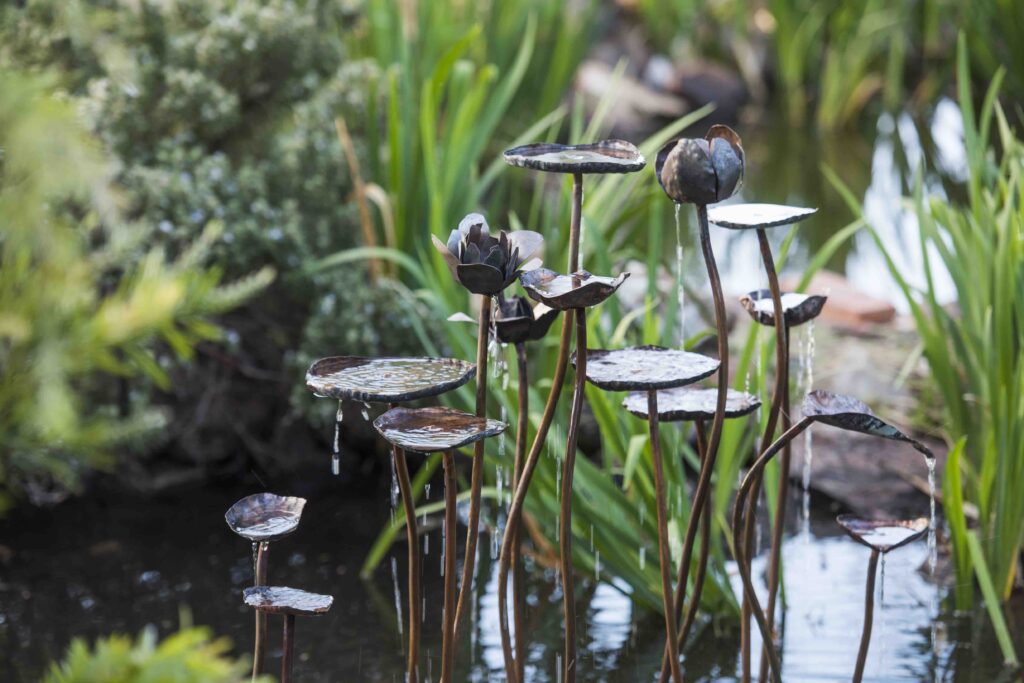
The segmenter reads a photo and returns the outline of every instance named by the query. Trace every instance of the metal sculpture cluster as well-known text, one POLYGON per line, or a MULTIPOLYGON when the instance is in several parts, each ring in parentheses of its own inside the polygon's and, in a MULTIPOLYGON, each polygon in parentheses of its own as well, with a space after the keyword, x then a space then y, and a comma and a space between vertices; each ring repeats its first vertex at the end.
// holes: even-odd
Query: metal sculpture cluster
MULTIPOLYGON (((405 514, 408 549, 407 683, 420 681, 420 563, 414 498, 405 453, 443 453, 445 496, 441 683, 454 681, 455 656, 470 597, 478 539, 485 439, 503 432, 507 425, 487 417, 487 351, 492 327, 499 342, 515 345, 518 368, 518 410, 510 504, 500 551, 497 591, 502 649, 508 683, 525 682, 526 638, 519 534, 528 490, 557 408, 570 360, 576 368, 560 483, 559 548, 565 643, 561 681, 573 683, 577 670, 572 531, 573 472, 586 381, 603 390, 628 392, 622 407, 648 421, 657 509, 658 546, 666 637, 661 680, 683 683, 680 655, 697 614, 709 556, 711 482, 725 419, 743 419, 761 406, 758 398, 729 388, 729 355, 724 298, 708 227, 756 231, 769 288, 749 293, 741 302, 756 323, 775 328, 776 367, 774 390, 758 455, 739 487, 732 516, 733 551, 742 582, 742 680, 751 681, 750 618, 754 619, 764 642, 761 679, 781 680, 773 629, 789 476, 780 476, 769 562, 767 612, 755 596, 751 567, 758 500, 765 466, 780 452, 783 472, 788 472, 791 441, 814 423, 908 442, 932 460, 929 450, 872 414, 867 405, 849 397, 814 390, 804 399, 800 421, 791 422, 788 369, 790 329, 818 316, 826 298, 781 292, 766 229, 798 223, 816 210, 763 204, 734 204, 708 210, 710 205, 732 197, 743 184, 744 156, 740 137, 726 126, 713 126, 704 139, 675 139, 658 151, 655 168, 658 183, 675 204, 695 204, 702 253, 714 302, 718 358, 655 346, 605 350, 587 349, 587 312, 613 295, 629 274, 594 275, 580 268, 580 236, 584 175, 639 172, 647 164, 635 145, 617 139, 575 146, 539 143, 505 151, 506 163, 530 170, 572 175, 572 202, 566 274, 538 266, 543 237, 534 231, 492 232, 482 214, 467 215, 445 241, 433 238, 456 280, 479 299, 476 365, 458 359, 333 357, 316 361, 306 375, 306 385, 318 396, 340 401, 344 400, 384 403, 390 407, 372 424, 389 444, 405 514), (679 562, 673 577, 659 423, 688 420, 695 424, 700 466, 679 562), (550 392, 532 442, 527 443, 528 342, 542 339, 560 313, 565 313, 550 392), (474 445, 462 581, 456 581, 456 449, 474 445), (442 407, 406 408, 398 404, 438 396, 465 384, 476 375, 476 406, 473 414, 442 407), (535 305, 504 292, 517 278, 535 305), (718 381, 713 389, 697 385, 713 375, 718 381)), ((295 614, 322 614, 330 605, 330 598, 266 585, 266 541, 279 536, 265 527, 295 529, 304 501, 262 494, 239 501, 228 513, 228 522, 237 533, 259 543, 255 587, 245 591, 245 602, 258 609, 254 677, 262 668, 266 612, 285 613, 286 668, 295 614)), ((878 555, 917 538, 935 522, 872 522, 842 518, 839 523, 853 536, 872 548, 865 630, 858 670, 862 671, 870 634, 871 598, 878 555)), ((337 473, 339 453, 336 431, 333 461, 337 473)))

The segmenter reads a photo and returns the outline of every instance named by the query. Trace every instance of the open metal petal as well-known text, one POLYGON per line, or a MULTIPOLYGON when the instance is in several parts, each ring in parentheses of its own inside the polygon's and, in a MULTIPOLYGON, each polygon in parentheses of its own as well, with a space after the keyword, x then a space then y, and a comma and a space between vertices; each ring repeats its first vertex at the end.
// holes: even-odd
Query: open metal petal
POLYGON ((554 321, 561 312, 542 303, 537 303, 534 307, 532 312, 533 318, 529 334, 529 340, 534 341, 540 340, 546 335, 554 321))
POLYGON ((782 205, 758 203, 740 203, 720 206, 709 209, 708 218, 710 222, 720 227, 739 230, 746 229, 777 227, 797 223, 816 213, 816 208, 795 207, 782 205))
POLYGON ((842 429, 864 433, 879 437, 907 442, 930 459, 934 457, 933 453, 920 442, 909 437, 899 430, 876 416, 866 404, 853 397, 820 390, 815 390, 806 395, 802 408, 803 415, 819 422, 842 429))
POLYGON ((432 235, 431 238, 435 249, 442 255, 449 270, 453 276, 457 278, 456 270, 459 263, 457 255, 458 245, 458 240, 455 244, 455 251, 451 250, 450 246, 440 241, 436 236, 432 235))
POLYGON ((241 499, 231 506, 225 514, 225 520, 230 528, 237 534, 253 542, 265 542, 279 539, 291 533, 298 527, 306 501, 303 497, 281 496, 270 493, 258 493, 241 499))
MULTIPOLYGON (((658 419, 662 422, 697 421, 711 421, 714 417, 717 405, 717 388, 680 387, 657 391, 658 409, 658 419)), ((725 418, 736 418, 745 416, 753 412, 762 404, 756 396, 729 388, 727 392, 725 418)), ((640 418, 648 419, 648 399, 647 392, 637 391, 627 395, 622 404, 627 411, 640 418)))
POLYGON ((660 185, 670 199, 677 203, 711 204, 717 201, 717 181, 710 155, 710 147, 705 139, 682 138, 668 143, 659 150, 656 162, 656 172, 660 185))
MULTIPOLYGON (((678 387, 694 383, 714 373, 720 366, 721 361, 699 354, 656 346, 642 346, 616 350, 591 349, 587 351, 586 375, 588 381, 602 389, 613 391, 645 391, 678 387)), ((572 360, 575 366, 575 354, 572 360)))
POLYGON ((509 317, 502 317, 495 320, 495 331, 498 339, 501 343, 510 344, 516 344, 523 343, 529 339, 531 327, 533 323, 532 313, 525 316, 509 317))
MULTIPOLYGON (((825 296, 796 293, 782 293, 781 300, 784 318, 787 326, 795 327, 815 318, 820 314, 827 300, 825 296)), ((740 303, 752 318, 761 325, 774 326, 774 306, 770 290, 760 289, 749 293, 740 299, 740 303)))
POLYGON ((472 293, 493 296, 500 292, 507 286, 505 271, 483 263, 462 263, 457 266, 456 272, 457 278, 462 285, 472 293))
POLYGON ((320 397, 368 402, 398 403, 440 395, 464 385, 476 374, 475 364, 455 359, 420 357, 404 358, 384 357, 338 356, 316 360, 308 370, 305 378, 307 387, 320 397))
POLYGON ((542 247, 544 240, 542 235, 534 231, 526 230, 519 230, 508 233, 509 247, 510 251, 514 250, 518 250, 516 257, 510 260, 514 262, 514 267, 517 268, 537 253, 542 247))
POLYGON ((506 150, 503 155, 504 160, 510 165, 548 172, 593 174, 626 173, 642 170, 646 163, 638 148, 629 141, 611 139, 589 144, 571 145, 564 145, 553 143, 534 143, 506 150))
POLYGON ((245 604, 258 610, 267 613, 306 616, 315 616, 325 614, 331 607, 333 603, 333 597, 329 595, 317 594, 294 588, 278 586, 254 586, 244 589, 243 596, 245 604))
POLYGON ((837 523, 845 530, 848 535, 856 541, 883 554, 910 543, 922 537, 927 531, 929 527, 929 522, 927 518, 919 518, 911 520, 867 520, 851 515, 841 515, 836 518, 837 523))
POLYGON ((552 309, 561 310, 585 308, 597 305, 611 296, 630 274, 625 272, 614 278, 598 276, 582 270, 570 275, 564 275, 546 268, 539 268, 534 270, 520 274, 520 282, 531 298, 544 304, 552 309))
POLYGON ((394 408, 379 416, 373 423, 376 430, 391 444, 410 451, 426 453, 457 449, 483 439, 500 434, 506 429, 507 425, 497 420, 486 419, 472 414, 445 407, 429 407, 417 409, 394 408))

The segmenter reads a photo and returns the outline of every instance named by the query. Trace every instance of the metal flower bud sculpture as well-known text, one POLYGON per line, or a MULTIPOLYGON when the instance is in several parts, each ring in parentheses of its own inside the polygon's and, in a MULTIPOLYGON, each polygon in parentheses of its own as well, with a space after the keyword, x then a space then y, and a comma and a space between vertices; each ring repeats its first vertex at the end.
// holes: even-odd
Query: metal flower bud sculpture
MULTIPOLYGON (((500 232, 497 238, 490 234, 486 220, 480 213, 472 213, 463 218, 444 244, 436 236, 432 236, 433 243, 444 258, 453 276, 470 292, 481 296, 478 326, 476 364, 478 369, 475 412, 478 417, 486 417, 487 399, 487 350, 491 324, 492 298, 499 294, 515 280, 523 267, 533 267, 528 261, 542 246, 544 237, 533 231, 500 232)), ((474 574, 479 533, 479 522, 484 470, 484 442, 479 440, 475 445, 470 487, 469 532, 465 549, 462 576, 463 589, 459 594, 453 638, 453 648, 457 646, 466 614, 470 606, 470 591, 465 588, 471 585, 474 574)))

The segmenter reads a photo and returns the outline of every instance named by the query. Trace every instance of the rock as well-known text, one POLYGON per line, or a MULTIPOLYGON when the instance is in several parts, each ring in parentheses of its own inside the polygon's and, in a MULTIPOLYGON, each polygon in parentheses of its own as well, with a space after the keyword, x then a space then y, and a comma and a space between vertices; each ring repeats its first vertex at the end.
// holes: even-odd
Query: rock
MULTIPOLYGON (((823 270, 814 275, 807 287, 803 288, 805 293, 821 294, 827 296, 828 300, 818 320, 822 322, 832 324, 855 331, 866 331, 871 325, 892 322, 896 315, 896 310, 892 304, 859 291, 844 276, 831 271, 823 270)), ((785 277, 780 283, 783 291, 792 291, 798 285, 798 277, 785 277)))

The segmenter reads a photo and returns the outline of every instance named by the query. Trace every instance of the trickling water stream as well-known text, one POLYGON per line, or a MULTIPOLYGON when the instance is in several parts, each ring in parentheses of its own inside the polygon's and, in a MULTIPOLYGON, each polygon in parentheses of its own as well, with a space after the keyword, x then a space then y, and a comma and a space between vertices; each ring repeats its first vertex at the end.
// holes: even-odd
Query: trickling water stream
POLYGON ((333 475, 338 476, 340 473, 340 435, 343 418, 343 406, 341 401, 339 401, 336 416, 334 435, 332 445, 332 451, 331 470, 333 475))

